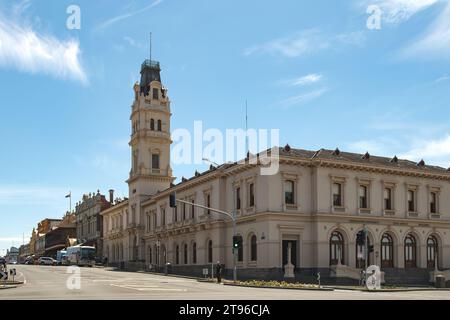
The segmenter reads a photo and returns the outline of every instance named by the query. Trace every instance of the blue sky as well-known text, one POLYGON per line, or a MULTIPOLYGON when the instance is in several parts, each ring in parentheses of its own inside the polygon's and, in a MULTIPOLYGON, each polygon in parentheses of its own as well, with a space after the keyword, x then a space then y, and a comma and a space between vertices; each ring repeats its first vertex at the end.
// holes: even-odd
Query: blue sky
MULTIPOLYGON (((285 0, 277 2, 261 0, 236 1, 182 0, 87 1, 0 0, 0 151, 0 252, 13 244, 20 246, 24 232, 26 241, 37 222, 46 217, 61 217, 69 205, 64 196, 71 189, 74 202, 79 200, 83 193, 114 188, 119 196, 127 196, 126 178, 130 167, 130 153, 127 143, 130 132, 129 113, 133 97, 132 84, 139 79, 140 63, 149 56, 149 32, 153 31, 153 58, 161 62, 163 80, 172 101, 172 129, 185 128, 192 130, 194 121, 202 119, 204 128, 243 128, 245 124, 245 99, 249 105, 249 127, 254 128, 280 128, 280 143, 307 149, 332 148, 390 156, 396 155, 448 167, 450 163, 450 108, 450 4, 445 0, 391 0, 311 1, 285 0), (81 11, 81 30, 69 30, 66 26, 67 6, 77 4, 81 11), (381 30, 367 29, 367 7, 374 4, 381 10, 381 30)), ((196 169, 203 170, 207 166, 182 165, 173 167, 176 177, 191 176, 196 169)))

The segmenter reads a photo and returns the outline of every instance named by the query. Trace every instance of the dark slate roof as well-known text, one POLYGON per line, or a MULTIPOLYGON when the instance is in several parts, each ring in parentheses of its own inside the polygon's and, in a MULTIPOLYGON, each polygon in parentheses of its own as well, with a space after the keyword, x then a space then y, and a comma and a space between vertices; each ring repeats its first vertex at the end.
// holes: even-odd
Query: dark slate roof
POLYGON ((449 170, 438 166, 426 165, 428 164, 420 165, 419 161, 418 163, 408 160, 391 158, 371 155, 367 153, 363 154, 353 153, 336 150, 321 149, 317 151, 311 151, 299 149, 294 149, 289 147, 287 150, 284 148, 280 148, 280 156, 296 157, 308 159, 329 160, 346 162, 350 163, 382 165, 394 168, 410 169, 414 170, 415 169, 424 170, 437 173, 445 173, 449 170))

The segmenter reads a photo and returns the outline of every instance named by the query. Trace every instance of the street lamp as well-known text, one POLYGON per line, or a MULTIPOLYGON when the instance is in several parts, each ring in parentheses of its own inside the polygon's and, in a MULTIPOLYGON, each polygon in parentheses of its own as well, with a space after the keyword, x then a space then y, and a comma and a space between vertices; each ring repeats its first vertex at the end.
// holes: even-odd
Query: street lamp
MULTIPOLYGON (((228 216, 232 220, 233 226, 233 237, 236 236, 236 217, 235 196, 235 192, 233 192, 233 212, 231 213, 224 211, 197 204, 190 202, 189 202, 182 200, 176 199, 176 194, 171 192, 170 197, 170 207, 175 208, 177 202, 208 210, 221 214, 228 216)), ((235 283, 237 280, 237 255, 238 251, 233 248, 233 277, 235 283)))
POLYGON ((207 158, 202 158, 202 160, 210 163, 216 166, 217 167, 221 166, 215 162, 210 160, 207 158))

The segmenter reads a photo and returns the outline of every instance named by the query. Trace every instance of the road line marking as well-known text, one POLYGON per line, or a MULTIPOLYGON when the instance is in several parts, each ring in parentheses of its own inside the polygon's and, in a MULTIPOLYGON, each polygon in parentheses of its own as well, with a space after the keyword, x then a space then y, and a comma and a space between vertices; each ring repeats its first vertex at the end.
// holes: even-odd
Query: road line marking
POLYGON ((170 291, 185 292, 188 290, 186 289, 181 289, 163 288, 159 288, 155 287, 153 288, 147 287, 149 288, 144 287, 138 288, 140 287, 123 286, 123 285, 110 284, 110 286, 112 286, 126 289, 140 291, 170 291))

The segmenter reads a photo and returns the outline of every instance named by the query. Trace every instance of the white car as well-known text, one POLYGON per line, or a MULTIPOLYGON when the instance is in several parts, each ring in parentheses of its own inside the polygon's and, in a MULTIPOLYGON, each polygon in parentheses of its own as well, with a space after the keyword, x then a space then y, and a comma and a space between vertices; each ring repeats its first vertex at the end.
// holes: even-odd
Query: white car
POLYGON ((54 265, 56 264, 56 260, 52 259, 54 258, 46 257, 40 257, 38 261, 39 265, 54 265))

